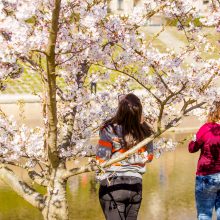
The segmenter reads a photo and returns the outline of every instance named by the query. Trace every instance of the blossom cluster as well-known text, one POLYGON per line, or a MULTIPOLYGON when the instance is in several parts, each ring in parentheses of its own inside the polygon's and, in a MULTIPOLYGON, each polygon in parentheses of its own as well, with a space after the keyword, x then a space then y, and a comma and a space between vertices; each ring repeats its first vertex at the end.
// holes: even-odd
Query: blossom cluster
POLYGON ((13 117, 6 118, 4 115, 1 115, 0 122, 1 125, 0 130, 0 158, 1 162, 19 162, 21 158, 25 158, 26 164, 29 167, 39 161, 44 161, 46 157, 45 153, 44 144, 44 132, 42 128, 31 129, 27 127, 23 124, 19 126, 13 117))
MULTIPOLYGON (((59 80, 57 84, 58 108, 58 137, 59 155, 66 158, 86 155, 91 148, 91 139, 97 136, 98 130, 103 121, 112 116, 117 108, 117 95, 135 91, 142 101, 146 120, 157 130, 170 125, 175 126, 180 122, 179 117, 182 113, 187 114, 204 115, 204 112, 198 111, 196 105, 205 102, 209 107, 219 94, 213 82, 218 79, 220 72, 219 68, 220 62, 219 58, 205 59, 201 53, 212 51, 212 47, 203 32, 202 27, 198 27, 188 20, 197 18, 197 12, 192 0, 164 1, 159 0, 149 1, 144 1, 144 8, 136 7, 132 13, 121 15, 108 13, 107 1, 89 0, 75 0, 61 2, 57 39, 55 47, 55 55, 56 75, 59 80), (188 44, 177 52, 170 49, 162 51, 153 45, 152 40, 143 26, 155 13, 159 13, 170 19, 178 19, 180 28, 185 31, 188 44), (102 87, 96 95, 90 94, 89 85, 94 75, 98 80, 98 85, 102 87), (68 146, 62 143, 67 140, 68 146), (182 112, 191 109, 193 111, 182 112)), ((21 1, 5 0, 0 2, 0 84, 9 77, 14 78, 20 75, 25 68, 37 74, 47 72, 46 63, 47 56, 46 52, 51 23, 54 1, 48 0, 21 1)), ((4 160, 13 161, 25 156, 29 158, 45 159, 46 151, 44 147, 44 130, 39 128, 31 130, 23 126, 19 127, 10 120, 1 118, 1 156, 4 160)), ((217 9, 210 8, 211 15, 199 20, 205 25, 216 26, 219 30, 219 13, 217 9)), ((168 148, 174 145, 167 141, 168 148)), ((158 144, 158 149, 162 149, 162 144, 158 144)), ((181 29, 177 26, 176 31, 181 29)))

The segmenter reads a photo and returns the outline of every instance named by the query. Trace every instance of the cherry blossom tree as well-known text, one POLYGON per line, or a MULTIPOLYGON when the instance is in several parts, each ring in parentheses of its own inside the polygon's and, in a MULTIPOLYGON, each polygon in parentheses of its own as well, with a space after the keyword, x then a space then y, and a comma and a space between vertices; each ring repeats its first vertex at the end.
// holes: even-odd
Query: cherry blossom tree
MULTIPOLYGON (((191 21, 199 15, 191 0, 145 1, 143 7, 135 7, 133 12, 129 15, 117 15, 109 14, 107 8, 108 1, 91 0, 1 0, 0 5, 0 78, 1 91, 7 87, 7 80, 17 78, 26 70, 30 74, 40 74, 44 91, 40 94, 44 121, 44 128, 38 127, 30 129, 25 125, 19 126, 13 118, 8 118, 1 110, 0 125, 0 178, 22 197, 41 211, 44 219, 68 219, 68 207, 66 197, 66 186, 68 178, 81 173, 100 170, 135 153, 139 148, 158 137, 167 130, 178 125, 183 117, 190 114, 199 115, 204 115, 208 108, 218 96, 218 90, 213 83, 218 77, 220 63, 219 59, 205 59, 202 54, 206 52, 211 52, 215 49, 202 31, 202 26, 216 26, 219 32, 220 19, 219 0, 213 0, 210 6, 210 16, 200 19, 203 25, 197 28, 191 21), (132 87, 138 88, 141 92, 141 98, 144 105, 145 120, 154 127, 154 134, 129 150, 120 157, 102 164, 98 164, 93 160, 89 160, 88 165, 68 170, 67 164, 68 160, 74 161, 81 157, 91 156, 95 153, 89 141, 97 132, 100 124, 114 113, 117 105, 117 94, 132 92, 132 87), (170 19, 175 19, 179 21, 177 29, 184 31, 188 44, 177 53, 169 48, 164 52, 153 46, 153 42, 166 28, 165 24, 155 36, 148 40, 144 30, 144 26, 148 20, 158 13, 170 19), (36 183, 46 188, 47 192, 42 194, 16 175, 13 171, 13 167, 19 167, 27 171, 30 178, 36 183), (89 93, 88 82, 92 75, 96 75, 100 81, 107 82, 102 91, 95 95, 89 93), (113 74, 117 79, 109 80, 113 74)), ((169 141, 159 140, 155 154, 172 147, 169 141)))

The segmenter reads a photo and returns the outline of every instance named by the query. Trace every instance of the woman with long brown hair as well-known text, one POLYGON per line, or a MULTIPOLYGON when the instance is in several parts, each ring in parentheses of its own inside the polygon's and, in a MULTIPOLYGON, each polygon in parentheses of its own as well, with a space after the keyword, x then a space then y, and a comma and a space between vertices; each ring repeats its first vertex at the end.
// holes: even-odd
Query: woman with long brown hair
MULTIPOLYGON (((107 220, 136 220, 142 199, 142 175, 146 172, 145 164, 153 159, 153 149, 152 142, 146 146, 142 147, 139 151, 130 157, 118 163, 113 164, 102 173, 98 173, 97 177, 100 181, 99 198, 102 209, 107 220)), ((104 123, 100 130, 100 136, 96 158, 99 163, 102 163, 112 158, 116 158, 121 154, 125 152, 138 143, 152 134, 150 127, 143 121, 142 110, 142 106, 139 98, 131 93, 129 94, 119 96, 119 106, 116 115, 104 123)))
POLYGON ((220 220, 220 102, 214 102, 213 106, 208 115, 207 121, 199 130, 196 135, 196 139, 189 143, 189 152, 194 153, 200 150, 200 156, 198 162, 196 175, 195 194, 198 220, 211 220, 212 218, 213 209, 215 208, 217 217, 217 220, 220 220))

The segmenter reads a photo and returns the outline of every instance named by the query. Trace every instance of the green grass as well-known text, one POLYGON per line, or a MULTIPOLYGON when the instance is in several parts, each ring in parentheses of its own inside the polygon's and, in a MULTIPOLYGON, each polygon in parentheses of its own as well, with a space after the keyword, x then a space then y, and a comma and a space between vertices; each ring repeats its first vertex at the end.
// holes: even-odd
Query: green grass
MULTIPOLYGON (((43 86, 41 78, 39 74, 37 73, 29 73, 29 72, 25 70, 22 74, 21 77, 14 79, 7 79, 5 83, 6 84, 6 88, 5 90, 0 93, 2 94, 34 94, 39 93, 43 91, 43 86)), ((65 87, 65 83, 63 79, 61 78, 57 78, 57 85, 61 87, 65 87)))
POLYGON ((40 77, 38 74, 30 74, 26 71, 24 71, 20 78, 14 79, 8 79, 6 82, 6 90, 1 93, 5 94, 26 93, 32 94, 30 93, 37 93, 41 91, 42 91, 42 85, 40 77))

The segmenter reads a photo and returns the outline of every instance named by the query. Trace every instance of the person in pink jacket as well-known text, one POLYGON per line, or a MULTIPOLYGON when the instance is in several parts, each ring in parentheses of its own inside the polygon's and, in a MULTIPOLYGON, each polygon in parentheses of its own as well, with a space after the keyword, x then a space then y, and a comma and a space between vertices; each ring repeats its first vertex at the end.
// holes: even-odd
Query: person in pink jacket
POLYGON ((197 210, 197 214, 198 220, 211 220, 212 218, 213 209, 215 208, 217 217, 217 220, 220 220, 220 102, 214 102, 214 105, 208 116, 207 122, 203 125, 201 127, 197 133, 195 140, 190 142, 188 148, 190 153, 194 153, 200 151, 200 154, 197 166, 196 176, 195 193, 196 204, 197 210))

